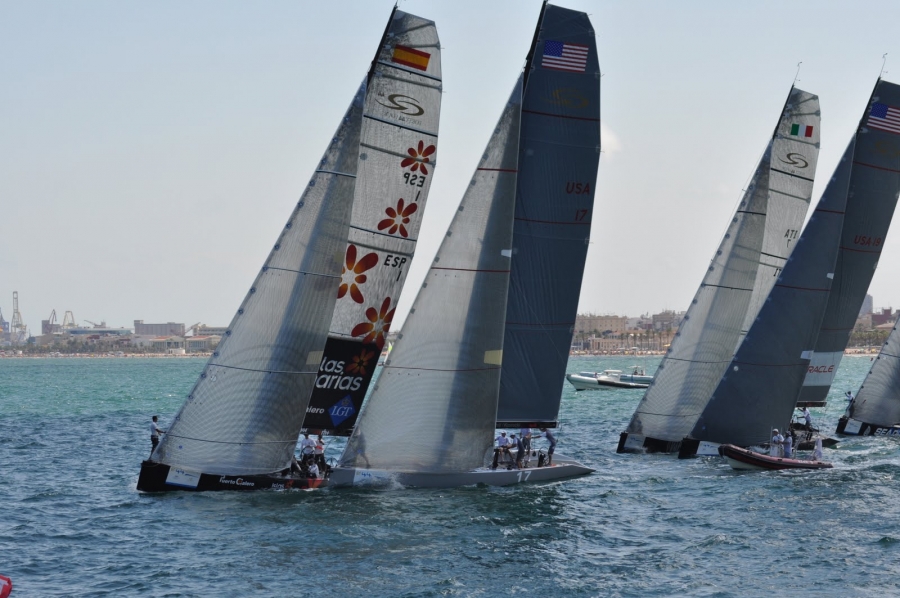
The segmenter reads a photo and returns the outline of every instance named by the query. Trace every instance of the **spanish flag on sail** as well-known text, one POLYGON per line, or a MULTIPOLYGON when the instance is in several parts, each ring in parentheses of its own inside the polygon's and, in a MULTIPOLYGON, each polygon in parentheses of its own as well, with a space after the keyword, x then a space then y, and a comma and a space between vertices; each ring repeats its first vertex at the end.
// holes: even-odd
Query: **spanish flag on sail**
POLYGON ((401 45, 394 46, 392 57, 392 62, 423 71, 427 70, 430 58, 430 54, 425 52, 401 45))

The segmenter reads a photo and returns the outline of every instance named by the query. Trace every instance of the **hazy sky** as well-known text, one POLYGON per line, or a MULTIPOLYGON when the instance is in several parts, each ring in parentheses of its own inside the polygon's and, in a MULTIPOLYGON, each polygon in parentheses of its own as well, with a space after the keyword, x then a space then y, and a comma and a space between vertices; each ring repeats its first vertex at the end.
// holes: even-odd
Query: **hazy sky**
MULTIPOLYGON (((40 320, 72 309, 77 319, 130 327, 134 319, 227 325, 261 266, 372 59, 391 8, 392 0, 272 1, 45 2, 29 0, 0 3, 0 310, 11 320, 13 291, 19 291, 21 312, 32 333, 40 333, 40 320)), ((821 96, 822 145, 813 201, 817 200, 859 120, 887 52, 886 80, 900 81, 900 2, 862 10, 855 2, 791 1, 567 1, 558 3, 590 13, 598 38, 602 78, 603 145, 590 248, 580 304, 581 311, 635 315, 665 309, 685 310, 777 120, 800 60, 799 87, 821 96)), ((540 6, 539 0, 407 0, 400 8, 436 21, 443 48, 444 95, 436 169, 416 257, 398 313, 405 314, 473 170, 526 56, 540 6)), ((870 291, 877 305, 900 307, 900 232, 889 236, 870 291)))

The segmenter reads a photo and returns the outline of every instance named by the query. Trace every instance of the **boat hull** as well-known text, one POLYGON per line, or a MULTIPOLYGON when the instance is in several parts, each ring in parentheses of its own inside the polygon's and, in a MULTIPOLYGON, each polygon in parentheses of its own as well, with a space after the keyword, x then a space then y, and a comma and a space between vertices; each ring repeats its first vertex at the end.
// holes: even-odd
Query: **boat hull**
POLYGON ((719 446, 719 454, 724 457, 731 467, 738 470, 774 470, 797 469, 824 469, 833 467, 831 463, 822 461, 791 459, 766 455, 729 444, 719 446))
POLYGON ((600 377, 598 378, 574 375, 570 374, 565 377, 573 386, 577 390, 590 390, 620 388, 631 389, 640 389, 647 388, 649 384, 631 382, 627 382, 617 379, 606 377, 600 377))
POLYGON ((137 488, 141 492, 185 491, 212 491, 223 490, 238 491, 259 490, 285 490, 292 489, 303 490, 319 488, 329 485, 328 479, 283 476, 276 474, 237 476, 200 473, 187 471, 167 465, 148 461, 143 461, 141 467, 137 488))
POLYGON ((332 471, 328 485, 337 486, 390 486, 394 485, 425 488, 448 488, 477 485, 500 486, 509 486, 523 483, 544 482, 569 478, 590 474, 595 470, 570 459, 555 455, 553 464, 549 466, 506 470, 502 468, 494 470, 483 468, 466 472, 450 473, 397 472, 337 467, 332 471))
POLYGON ((678 453, 681 446, 681 441, 669 441, 647 437, 637 434, 630 434, 622 431, 616 451, 618 453, 660 453, 671 454, 678 453))
POLYGON ((864 436, 896 436, 900 437, 900 424, 890 426, 886 426, 867 423, 843 416, 839 420, 836 430, 836 434, 864 436))

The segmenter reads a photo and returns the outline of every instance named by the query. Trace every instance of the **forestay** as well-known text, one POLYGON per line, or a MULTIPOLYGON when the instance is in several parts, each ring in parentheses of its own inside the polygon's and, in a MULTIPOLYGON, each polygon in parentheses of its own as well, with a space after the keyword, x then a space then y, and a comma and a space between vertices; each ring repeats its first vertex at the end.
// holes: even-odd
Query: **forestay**
POLYGON ((900 334, 896 325, 881 350, 858 392, 848 415, 858 421, 877 426, 889 427, 900 423, 900 394, 897 389, 900 388, 900 334))
POLYGON ((319 358, 319 371, 303 427, 342 434, 352 429, 387 337, 414 252, 428 193, 436 164, 436 149, 442 92, 439 38, 433 22, 395 9, 370 72, 359 156, 360 162, 349 235, 344 253, 342 276, 324 354, 319 358))
POLYGON ((865 194, 866 201, 849 203, 836 267, 834 283, 809 368, 798 400, 800 404, 820 405, 824 404, 878 263, 895 209, 900 188, 900 86, 881 80, 876 85, 872 104, 863 123, 867 136, 872 137, 871 159, 859 160, 858 188, 865 194))
POLYGON ((594 32, 587 14, 545 4, 526 67, 520 147, 511 280, 508 293, 504 355, 497 425, 505 426, 529 423, 551 426, 556 424, 589 240, 600 146, 599 107, 599 70, 594 32))
POLYGON ((522 84, 520 77, 422 286, 341 459, 341 466, 402 472, 446 473, 468 471, 480 466, 492 444, 499 386, 506 305, 504 301, 509 281, 522 84))
POLYGON ((322 160, 221 341, 150 460, 203 473, 245 475, 272 472, 288 466, 298 438, 328 330, 329 315, 333 312, 355 186, 365 86, 363 82, 322 160))
MULTIPOLYGON (((883 203, 895 201, 896 191, 887 194, 885 189, 897 189, 899 174, 896 153, 884 151, 885 143, 894 143, 893 134, 870 128, 872 110, 885 98, 885 83, 879 82, 858 129, 782 273, 741 346, 691 433, 693 439, 747 446, 767 440, 772 428, 784 425, 789 421, 806 374, 811 354, 823 320, 831 289, 838 290, 833 284, 839 251, 847 237, 846 232, 859 224, 858 213, 883 214, 883 203)), ((891 96, 900 99, 893 88, 891 96)))
POLYGON ((819 150, 820 114, 818 96, 792 87, 771 138, 737 209, 671 344, 626 430, 637 442, 622 439, 619 450, 640 449, 649 444, 653 450, 674 450, 683 437, 689 433, 725 371, 746 331, 755 318, 796 242, 809 206, 819 150))

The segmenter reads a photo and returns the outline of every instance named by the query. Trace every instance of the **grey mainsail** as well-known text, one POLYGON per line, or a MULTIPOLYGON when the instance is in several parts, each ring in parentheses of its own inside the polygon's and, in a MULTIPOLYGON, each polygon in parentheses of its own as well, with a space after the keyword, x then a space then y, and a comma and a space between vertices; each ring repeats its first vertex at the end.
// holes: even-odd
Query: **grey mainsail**
POLYGON ((509 285, 498 417, 498 425, 539 424, 552 427, 556 424, 589 239, 600 146, 599 75, 595 35, 587 14, 544 4, 525 70, 511 281, 509 285))
POLYGON ((422 286, 341 458, 340 467, 408 472, 450 473, 468 471, 481 466, 492 443, 499 387, 506 306, 504 300, 509 282, 522 86, 520 77, 422 286))
POLYGON ((669 348, 619 443, 618 452, 635 451, 673 452, 690 431, 725 371, 750 324, 756 317, 797 239, 810 202, 819 149, 820 115, 818 96, 792 87, 771 138, 739 205, 669 348))
MULTIPOLYGON (((896 325, 891 332, 863 382, 852 404, 848 410, 847 416, 860 423, 867 424, 869 428, 892 427, 900 423, 900 334, 896 325)), ((838 432, 851 433, 852 428, 858 431, 863 427, 858 424, 843 429, 839 428, 838 432)))
POLYGON ((442 90, 439 40, 434 22, 394 9, 370 72, 361 137, 358 177, 342 273, 328 338, 303 427, 339 434, 349 433, 356 420, 386 338, 415 249, 421 221, 434 172, 442 90))
POLYGON ((356 181, 363 104, 366 86, 364 81, 302 196, 222 339, 150 460, 202 473, 244 475, 272 472, 287 467, 294 452, 327 335, 329 318, 334 308, 356 181))
POLYGON ((773 427, 781 427, 789 422, 809 366, 810 357, 834 286, 838 255, 848 232, 860 224, 859 214, 866 213, 884 215, 884 204, 894 205, 900 177, 897 153, 884 151, 885 144, 895 144, 896 133, 871 128, 873 114, 884 101, 889 105, 900 105, 900 87, 879 80, 857 131, 776 284, 690 435, 693 440, 749 446, 767 440, 773 427))
POLYGON ((798 405, 820 406, 824 404, 878 263, 896 206, 900 185, 896 176, 900 165, 900 146, 896 136, 900 131, 900 95, 896 85, 880 80, 875 91, 875 99, 863 125, 879 140, 875 153, 879 159, 869 169, 878 170, 880 174, 872 173, 872 185, 865 188, 870 201, 863 204, 852 203, 848 206, 832 290, 805 380, 798 399, 798 405))

